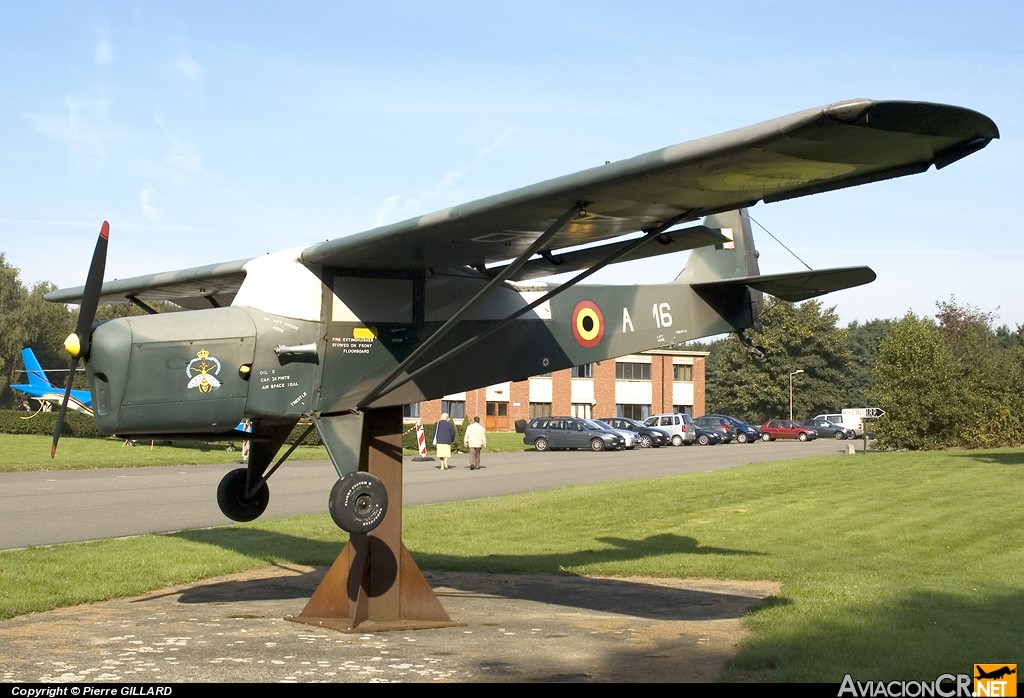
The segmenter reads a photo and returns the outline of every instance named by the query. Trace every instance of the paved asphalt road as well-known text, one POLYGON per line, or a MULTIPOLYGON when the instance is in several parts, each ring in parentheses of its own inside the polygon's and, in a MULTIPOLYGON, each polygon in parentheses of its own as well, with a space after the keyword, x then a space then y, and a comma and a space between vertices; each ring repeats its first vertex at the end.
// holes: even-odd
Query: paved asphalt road
MULTIPOLYGON (((220 511, 216 502, 217 484, 231 467, 220 465, 0 474, 0 549, 6 549, 228 525, 232 523, 220 511)), ((668 447, 620 452, 556 452, 484 453, 483 470, 469 471, 467 455, 454 456, 455 469, 444 471, 434 469, 435 462, 405 458, 403 500, 408 505, 496 496, 575 484, 617 481, 731 467, 754 462, 846 453, 850 443, 860 452, 863 442, 823 439, 813 442, 781 442, 719 445, 712 447, 668 447)), ((327 512, 328 494, 337 477, 329 460, 286 462, 270 479, 271 501, 264 518, 327 512)))

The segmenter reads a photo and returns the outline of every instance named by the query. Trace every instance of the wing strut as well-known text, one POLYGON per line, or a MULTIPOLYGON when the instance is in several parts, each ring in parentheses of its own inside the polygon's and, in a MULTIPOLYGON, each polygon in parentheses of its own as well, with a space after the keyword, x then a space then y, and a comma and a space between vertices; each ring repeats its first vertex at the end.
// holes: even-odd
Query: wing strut
MULTIPOLYGON (((406 367, 414 362, 440 340, 456 327, 461 320, 466 315, 489 295, 493 289, 499 286, 515 273, 556 234, 575 217, 585 210, 586 202, 580 201, 574 204, 564 213, 517 258, 497 275, 460 310, 451 317, 442 327, 415 350, 369 392, 357 406, 357 410, 362 410, 387 390, 396 388, 390 384, 406 367)), ((397 385, 405 384, 407 378, 397 385)))
MULTIPOLYGON (((644 230, 644 235, 626 246, 619 248, 602 260, 512 314, 486 331, 471 338, 420 368, 412 372, 400 381, 391 383, 395 376, 416 357, 432 344, 434 339, 454 321, 465 315, 482 297, 496 286, 492 281, 472 300, 434 335, 421 346, 360 402, 357 408, 361 410, 384 392, 385 387, 393 390, 415 379, 420 375, 504 328, 528 312, 636 249, 650 240, 655 239, 671 227, 695 214, 700 209, 692 209, 677 215, 653 228, 644 230)), ((505 272, 514 273, 534 252, 528 251, 503 270, 499 278, 503 281, 506 276, 505 272)), ((548 230, 543 238, 553 231, 548 230)))

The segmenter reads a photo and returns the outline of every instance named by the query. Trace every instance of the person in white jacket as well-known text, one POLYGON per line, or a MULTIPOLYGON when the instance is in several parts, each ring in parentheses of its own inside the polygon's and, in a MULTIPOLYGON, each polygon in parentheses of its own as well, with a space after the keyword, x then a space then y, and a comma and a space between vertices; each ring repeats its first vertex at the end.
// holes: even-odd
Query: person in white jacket
POLYGON ((486 447, 486 432, 484 427, 480 422, 479 416, 473 418, 473 422, 467 427, 464 437, 464 446, 468 448, 470 457, 470 469, 479 469, 482 467, 480 463, 482 449, 486 447))

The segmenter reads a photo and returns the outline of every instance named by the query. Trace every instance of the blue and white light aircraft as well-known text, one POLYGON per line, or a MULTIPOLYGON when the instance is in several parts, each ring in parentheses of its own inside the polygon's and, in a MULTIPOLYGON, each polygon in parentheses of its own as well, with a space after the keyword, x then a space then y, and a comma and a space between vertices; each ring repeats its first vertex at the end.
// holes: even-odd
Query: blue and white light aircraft
MULTIPOLYGON (((28 380, 27 384, 11 384, 12 389, 32 399, 39 401, 40 405, 50 403, 59 406, 64 399, 65 389, 53 385, 47 377, 38 360, 31 348, 24 348, 21 352, 28 380)), ((82 390, 71 390, 68 400, 68 407, 93 416, 92 398, 89 390, 82 390)))

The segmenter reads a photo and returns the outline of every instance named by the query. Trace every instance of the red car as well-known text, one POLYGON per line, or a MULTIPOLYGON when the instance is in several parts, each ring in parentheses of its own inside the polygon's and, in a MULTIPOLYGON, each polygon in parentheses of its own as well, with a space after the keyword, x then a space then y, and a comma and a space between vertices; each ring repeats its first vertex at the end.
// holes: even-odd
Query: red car
POLYGON ((817 438, 817 433, 815 429, 801 425, 795 421, 787 419, 773 419, 764 423, 761 429, 761 439, 764 441, 773 441, 777 439, 796 439, 802 441, 809 441, 817 438))

